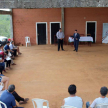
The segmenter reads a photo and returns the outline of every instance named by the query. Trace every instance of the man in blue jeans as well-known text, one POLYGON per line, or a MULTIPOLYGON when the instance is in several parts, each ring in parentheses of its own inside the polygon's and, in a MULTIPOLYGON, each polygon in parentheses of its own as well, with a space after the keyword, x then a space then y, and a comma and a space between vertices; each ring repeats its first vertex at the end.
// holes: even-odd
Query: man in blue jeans
MULTIPOLYGON (((5 90, 2 94, 0 98, 0 102, 1 101, 6 104, 7 108, 24 108, 22 107, 17 107, 15 100, 15 97, 11 94, 14 92, 15 88, 15 86, 14 85, 10 85, 8 88, 8 90, 5 90)), ((3 106, 3 108, 4 108, 4 107, 3 106)))
POLYGON ((101 87, 100 91, 101 97, 95 99, 91 105, 90 104, 88 101, 86 104, 86 108, 90 108, 88 107, 94 108, 96 105, 101 104, 108 104, 108 98, 106 97, 107 93, 107 89, 108 91, 107 87, 101 87))

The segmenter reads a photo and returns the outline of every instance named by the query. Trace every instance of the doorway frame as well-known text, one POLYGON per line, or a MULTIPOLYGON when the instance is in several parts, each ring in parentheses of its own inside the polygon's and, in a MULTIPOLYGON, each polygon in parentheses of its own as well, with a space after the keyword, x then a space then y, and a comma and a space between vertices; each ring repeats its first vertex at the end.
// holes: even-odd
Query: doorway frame
POLYGON ((47 22, 36 22, 36 43, 38 46, 38 38, 37 33, 38 35, 37 30, 37 24, 46 24, 46 44, 48 44, 48 40, 47 31, 47 22))
POLYGON ((54 23, 59 23, 60 25, 60 29, 61 27, 61 22, 50 22, 50 44, 52 44, 51 39, 51 24, 54 23))
POLYGON ((86 37, 87 35, 87 23, 93 23, 94 22, 95 24, 95 42, 96 44, 97 36, 97 21, 90 21, 86 21, 86 37))

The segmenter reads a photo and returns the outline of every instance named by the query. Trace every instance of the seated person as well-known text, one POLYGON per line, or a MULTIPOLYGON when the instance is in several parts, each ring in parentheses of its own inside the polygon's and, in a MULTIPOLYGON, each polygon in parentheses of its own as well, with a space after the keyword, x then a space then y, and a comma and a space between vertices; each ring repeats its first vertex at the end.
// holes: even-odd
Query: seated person
POLYGON ((83 107, 83 103, 82 98, 81 98, 77 96, 76 95, 76 87, 73 83, 73 85, 70 85, 68 88, 68 90, 69 94, 71 95, 63 100, 63 105, 66 106, 72 106, 78 108, 82 108, 83 107))
POLYGON ((100 91, 101 97, 95 99, 91 105, 90 106, 90 102, 87 102, 86 104, 86 108, 91 107, 91 108, 95 108, 96 105, 101 104, 108 104, 108 98, 106 96, 108 91, 107 87, 101 87, 100 91))
POLYGON ((13 41, 9 43, 11 44, 9 46, 10 50, 14 51, 15 55, 14 53, 14 56, 18 55, 16 54, 17 52, 17 48, 14 47, 14 41, 13 41))
POLYGON ((3 91, 2 95, 1 93, 0 101, 4 102, 7 106, 7 108, 19 108, 21 107, 17 107, 16 104, 15 99, 20 103, 18 104, 23 104, 28 103, 26 102, 30 99, 26 98, 25 99, 19 96, 15 91, 15 86, 14 85, 10 85, 8 88, 8 90, 3 91))
POLYGON ((7 90, 8 88, 9 78, 5 76, 2 74, 0 74, 0 83, 3 83, 4 85, 4 89, 7 90))
POLYGON ((3 47, 0 43, 0 70, 0 71, 2 75, 2 71, 6 72, 5 69, 5 68, 4 55, 3 47), (2 68, 3 66, 3 69, 1 69, 2 68))
POLYGON ((9 46, 10 44, 9 40, 5 46, 4 47, 5 52, 6 51, 10 51, 13 57, 14 54, 15 56, 15 52, 11 50, 9 46))
MULTIPOLYGON (((13 51, 11 51, 9 47, 10 44, 9 40, 6 45, 4 47, 5 53, 7 51, 11 52, 12 56, 13 56, 13 51)), ((13 59, 11 59, 11 61, 12 65, 16 65, 13 61, 13 59)))
POLYGON ((5 62, 6 60, 6 66, 7 68, 5 69, 12 69, 10 68, 11 60, 11 53, 8 51, 4 52, 6 53, 6 57, 5 62))
MULTIPOLYGON (((18 55, 21 55, 22 54, 19 49, 19 47, 14 45, 14 41, 13 44, 13 48, 16 49, 17 49, 18 55)), ((7 40, 11 43, 12 42, 10 38, 7 40)))

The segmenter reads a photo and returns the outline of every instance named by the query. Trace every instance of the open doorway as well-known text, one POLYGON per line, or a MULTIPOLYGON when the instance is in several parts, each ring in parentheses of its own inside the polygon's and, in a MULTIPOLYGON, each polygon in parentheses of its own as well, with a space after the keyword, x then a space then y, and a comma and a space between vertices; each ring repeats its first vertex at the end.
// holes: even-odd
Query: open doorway
POLYGON ((36 40, 38 45, 48 44, 47 43, 47 23, 45 22, 38 22, 40 23, 36 23, 36 40))
POLYGON ((96 41, 96 21, 87 21, 86 24, 86 32, 87 36, 89 36, 93 37, 93 43, 97 42, 96 41))
POLYGON ((61 22, 50 22, 50 44, 54 44, 54 40, 57 37, 55 35, 56 35, 57 32, 59 31, 59 28, 61 28, 61 22), (55 36, 55 37, 54 36, 55 36))

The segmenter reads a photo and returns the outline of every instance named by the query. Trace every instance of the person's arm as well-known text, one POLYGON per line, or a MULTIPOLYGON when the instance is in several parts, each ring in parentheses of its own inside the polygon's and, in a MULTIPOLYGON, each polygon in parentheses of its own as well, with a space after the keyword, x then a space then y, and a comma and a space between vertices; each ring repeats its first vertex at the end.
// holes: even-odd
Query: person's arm
POLYGON ((63 40, 65 36, 63 32, 63 40))
POLYGON ((16 108, 17 107, 14 96, 13 97, 12 104, 11 104, 13 108, 16 108))
POLYGON ((65 100, 63 100, 62 105, 64 105, 65 104, 65 100))
POLYGON ((96 105, 96 99, 95 99, 90 106, 90 108, 94 108, 96 105))

